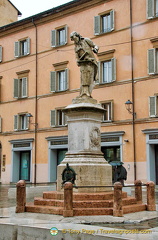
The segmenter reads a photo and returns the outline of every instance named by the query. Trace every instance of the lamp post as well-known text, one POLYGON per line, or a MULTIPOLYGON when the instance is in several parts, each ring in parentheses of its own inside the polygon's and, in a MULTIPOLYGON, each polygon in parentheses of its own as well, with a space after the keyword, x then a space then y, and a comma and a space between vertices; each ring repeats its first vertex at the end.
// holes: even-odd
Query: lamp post
POLYGON ((125 106, 128 112, 133 115, 134 119, 136 117, 136 113, 132 111, 132 109, 133 103, 129 100, 128 99, 125 103, 125 106))

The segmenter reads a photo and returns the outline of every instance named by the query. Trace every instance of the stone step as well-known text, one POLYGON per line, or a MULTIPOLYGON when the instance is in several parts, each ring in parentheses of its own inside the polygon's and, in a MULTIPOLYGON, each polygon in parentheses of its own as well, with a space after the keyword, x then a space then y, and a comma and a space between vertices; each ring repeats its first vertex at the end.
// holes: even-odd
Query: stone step
POLYGON ((113 208, 74 208, 73 211, 73 215, 76 216, 87 216, 102 215, 113 215, 113 208))
MULTIPOLYGON (((73 201, 73 207, 76 208, 102 208, 113 207, 113 200, 84 200, 82 201, 73 201)), ((34 205, 50 206, 63 207, 64 205, 64 204, 63 200, 51 199, 44 199, 39 197, 37 198, 38 197, 34 198, 34 205)), ((126 205, 136 204, 136 199, 133 197, 126 197, 128 198, 124 198, 122 201, 123 206, 126 205)))
POLYGON ((46 199, 38 197, 34 198, 34 205, 37 205, 50 206, 63 207, 64 205, 64 201, 63 200, 51 199, 46 199))
POLYGON ((123 212, 124 214, 138 212, 142 211, 146 211, 147 207, 146 208, 146 204, 135 204, 131 205, 123 206, 123 212))
POLYGON ((48 214, 63 215, 63 207, 47 206, 35 205, 32 203, 27 203, 25 209, 26 212, 39 213, 48 214))
MULTIPOLYGON (((110 208, 73 208, 73 215, 76 216, 83 216, 102 215, 113 215, 113 209, 112 207, 110 208)), ((51 214, 62 215, 63 213, 63 207, 49 206, 35 205, 31 203, 27 203, 26 206, 26 212, 38 213, 51 214)), ((134 205, 123 206, 123 214, 132 213, 146 210, 146 204, 132 204, 134 205)))
MULTIPOLYGON (((74 191, 73 196, 73 200, 78 200, 76 201, 81 200, 108 200, 113 199, 113 192, 106 192, 90 193, 75 193, 74 191)), ((54 199, 63 200, 64 196, 62 195, 65 193, 61 192, 55 192, 51 191, 49 192, 43 192, 43 198, 46 199, 54 199)), ((122 192, 122 198, 127 198, 127 192, 122 192)))

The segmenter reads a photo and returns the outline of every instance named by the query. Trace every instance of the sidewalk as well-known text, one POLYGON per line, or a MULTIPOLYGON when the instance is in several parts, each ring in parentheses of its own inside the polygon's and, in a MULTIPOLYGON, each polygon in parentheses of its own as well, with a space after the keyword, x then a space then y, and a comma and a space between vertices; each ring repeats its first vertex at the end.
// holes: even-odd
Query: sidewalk
MULTIPOLYGON (((15 211, 15 198, 13 198, 15 188, 8 186, 8 188, 1 186, 1 191, 3 187, 3 194, 4 195, 0 194, 0 201, 1 205, 0 212, 0 240, 38 240, 52 240, 70 240, 74 239, 77 240, 81 240, 124 239, 142 239, 140 240, 158 239, 158 222, 157 224, 158 216, 158 205, 157 206, 157 211, 151 212, 145 211, 136 213, 126 214, 122 217, 104 216, 81 216, 65 218, 63 216, 47 214, 24 213, 16 214, 15 211), (153 218, 157 218, 154 222, 154 227, 150 228, 145 221, 153 218), (53 227, 58 229, 58 234, 54 236, 50 234, 50 229, 53 227), (7 193, 5 191, 7 188, 9 191, 9 196, 12 196, 12 199, 8 199, 7 193), (145 228, 152 232, 147 231, 139 232, 145 228), (136 230, 133 229, 140 229, 136 230)), ((34 187, 30 186, 32 187, 27 187, 28 197, 29 200, 33 200, 31 198, 36 195, 41 196, 44 186, 38 186, 34 187)), ((158 192, 156 188, 156 200, 158 204, 158 202, 158 192)), ((56 190, 52 187, 46 186, 48 188, 52 188, 49 190, 56 190)), ((143 196, 145 196, 145 189, 143 189, 143 196)))

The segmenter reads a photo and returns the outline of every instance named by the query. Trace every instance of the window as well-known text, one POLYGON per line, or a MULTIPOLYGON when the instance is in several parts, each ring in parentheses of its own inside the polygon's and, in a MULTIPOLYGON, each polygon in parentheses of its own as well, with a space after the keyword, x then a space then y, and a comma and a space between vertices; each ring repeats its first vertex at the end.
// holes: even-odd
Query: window
POLYGON ((114 30, 114 10, 113 10, 108 13, 100 15, 94 17, 94 34, 97 35, 104 33, 110 32, 114 30))
POLYGON ((56 71, 52 71, 51 74, 50 79, 51 77, 50 82, 50 90, 51 92, 64 91, 68 89, 68 84, 69 82, 68 71, 69 73, 68 69, 64 69, 66 70, 56 71))
POLYGON ((0 46, 0 62, 2 62, 2 46, 0 46))
POLYGON ((149 99, 149 116, 152 117, 158 117, 158 96, 150 96, 149 99))
POLYGON ((30 54, 30 38, 26 38, 28 39, 20 40, 16 42, 15 43, 14 53, 15 57, 25 56, 29 54, 30 54))
POLYGON ((67 119, 63 111, 61 110, 63 109, 54 109, 56 110, 51 110, 51 125, 52 127, 59 126, 65 126, 67 123, 67 119))
POLYGON ((15 115, 14 118, 14 129, 15 131, 20 130, 27 130, 28 129, 29 117, 28 119, 27 114, 17 114, 19 115, 15 115))
POLYGON ((27 96, 27 77, 23 77, 19 79, 14 79, 14 98, 26 98, 27 96))
POLYGON ((67 26, 57 29, 51 31, 51 46, 54 47, 62 46, 66 44, 67 44, 67 33, 68 27, 67 26))
POLYGON ((103 117, 103 122, 106 122, 114 120, 113 119, 113 103, 111 100, 110 102, 102 103, 102 106, 105 110, 103 117))
POLYGON ((100 62, 99 63, 99 83, 108 83, 112 82, 116 80, 116 59, 114 58, 111 59, 106 61, 100 62))
POLYGON ((157 17, 158 17, 158 0, 147 0, 147 18, 150 19, 157 17))
POLYGON ((157 74, 158 72, 158 49, 156 48, 152 48, 154 49, 149 49, 148 52, 148 74, 157 74))

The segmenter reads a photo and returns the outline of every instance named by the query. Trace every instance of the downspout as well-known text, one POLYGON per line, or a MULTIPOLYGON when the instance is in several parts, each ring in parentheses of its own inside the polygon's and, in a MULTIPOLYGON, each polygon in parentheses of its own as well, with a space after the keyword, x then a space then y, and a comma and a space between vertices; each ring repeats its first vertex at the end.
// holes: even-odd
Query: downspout
POLYGON ((37 99, 38 101, 37 95, 38 91, 37 93, 37 86, 38 74, 37 69, 38 65, 37 50, 37 41, 38 43, 37 34, 37 27, 35 23, 34 22, 33 18, 32 17, 32 22, 35 28, 35 47, 36 45, 35 54, 35 111, 34 122, 35 130, 34 135, 35 141, 35 145, 34 162, 34 183, 36 186, 37 166, 37 129, 38 125, 37 116, 38 108, 37 99))
POLYGON ((133 149, 134 165, 134 180, 136 180, 136 146, 135 129, 135 116, 136 118, 135 109, 135 99, 134 82, 134 72, 133 55, 133 30, 132 21, 133 23, 132 14, 132 0, 130 0, 130 35, 131 51, 131 71, 132 87, 132 101, 133 105, 132 122, 133 140, 133 149))

